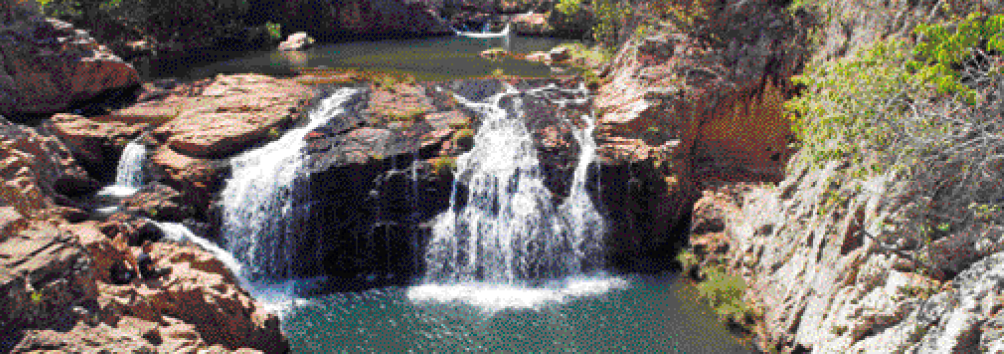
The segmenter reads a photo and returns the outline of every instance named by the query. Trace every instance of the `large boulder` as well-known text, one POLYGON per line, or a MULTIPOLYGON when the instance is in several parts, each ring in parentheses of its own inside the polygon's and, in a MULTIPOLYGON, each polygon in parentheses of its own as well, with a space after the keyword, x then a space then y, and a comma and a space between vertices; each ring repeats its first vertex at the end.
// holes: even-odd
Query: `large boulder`
POLYGON ((311 37, 305 32, 298 32, 290 35, 286 40, 279 44, 278 49, 280 51, 298 51, 305 50, 311 47, 315 40, 311 37))
POLYGON ((79 241, 87 252, 81 259, 90 261, 97 281, 97 292, 86 297, 91 307, 73 311, 78 316, 58 332, 44 328, 52 326, 35 326, 24 330, 15 351, 29 351, 33 348, 61 348, 68 351, 86 351, 90 348, 105 348, 117 345, 128 345, 132 348, 148 347, 152 351, 170 353, 183 349, 205 349, 211 346, 216 351, 250 348, 270 353, 288 352, 289 346, 280 329, 278 317, 268 312, 239 286, 237 278, 212 254, 193 245, 162 242, 151 243, 144 249, 155 262, 154 267, 165 270, 158 278, 133 279, 125 282, 117 281, 113 272, 132 271, 135 264, 135 256, 141 249, 104 232, 105 226, 91 222, 62 226, 64 233, 79 241))
POLYGON ((0 49, 2 65, 0 71, 0 114, 27 113, 31 114, 52 113, 93 98, 108 90, 130 88, 139 84, 140 77, 134 68, 117 57, 106 47, 98 43, 85 31, 74 28, 71 24, 53 19, 47 19, 38 14, 36 10, 19 4, 11 4, 4 15, 5 21, 0 22, 0 49))
POLYGON ((98 182, 88 176, 84 169, 77 163, 69 149, 56 137, 42 134, 32 128, 0 121, 0 159, 3 163, 0 172, 3 182, 0 186, 0 204, 12 205, 21 213, 30 216, 54 203, 73 204, 66 196, 77 196, 96 191, 100 186, 98 182))

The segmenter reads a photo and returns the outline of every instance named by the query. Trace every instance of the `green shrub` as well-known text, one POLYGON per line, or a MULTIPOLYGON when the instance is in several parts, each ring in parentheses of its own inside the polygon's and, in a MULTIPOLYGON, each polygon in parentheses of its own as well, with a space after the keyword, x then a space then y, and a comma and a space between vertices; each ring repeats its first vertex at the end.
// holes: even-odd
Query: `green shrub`
POLYGON ((282 40, 281 25, 270 21, 265 24, 270 39, 274 41, 278 41, 282 40))
POLYGON ((704 270, 705 280, 697 285, 700 298, 707 300, 709 304, 720 317, 738 324, 742 324, 762 315, 759 311, 748 306, 743 300, 746 289, 746 282, 740 277, 728 274, 721 267, 712 267, 704 270))
POLYGON ((914 30, 922 39, 913 50, 915 58, 905 64, 921 81, 934 85, 939 94, 960 94, 968 104, 976 104, 976 91, 964 83, 974 78, 966 72, 965 62, 984 52, 1004 52, 1004 15, 984 16, 979 13, 972 13, 964 19, 954 24, 954 31, 945 24, 920 24, 914 30))
POLYGON ((455 157, 440 157, 432 160, 432 169, 435 174, 439 175, 443 175, 447 173, 451 173, 455 170, 457 166, 455 157))

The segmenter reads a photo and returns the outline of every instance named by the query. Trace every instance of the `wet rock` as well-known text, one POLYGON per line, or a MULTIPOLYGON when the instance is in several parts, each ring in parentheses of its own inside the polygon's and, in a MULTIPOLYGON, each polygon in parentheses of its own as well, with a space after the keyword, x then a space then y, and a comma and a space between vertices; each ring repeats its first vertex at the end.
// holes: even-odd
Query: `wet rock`
POLYGON ((75 28, 71 24, 54 19, 45 19, 34 9, 27 11, 22 8, 20 17, 4 22, 0 27, 0 48, 4 54, 2 61, 4 70, 0 71, 0 114, 32 113, 52 113, 93 98, 106 91, 138 86, 140 77, 134 68, 117 57, 104 46, 98 43, 85 31, 75 28))
POLYGON ((300 51, 308 49, 313 45, 314 39, 305 32, 298 32, 290 35, 286 40, 279 44, 278 49, 280 51, 300 51))

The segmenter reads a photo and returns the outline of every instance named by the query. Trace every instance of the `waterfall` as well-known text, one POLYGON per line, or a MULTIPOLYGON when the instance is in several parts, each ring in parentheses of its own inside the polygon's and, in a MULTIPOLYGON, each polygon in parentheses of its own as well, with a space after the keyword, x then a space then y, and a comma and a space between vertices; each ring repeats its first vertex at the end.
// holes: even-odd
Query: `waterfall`
POLYGON ((118 163, 116 170, 116 178, 115 185, 125 187, 138 188, 142 186, 144 177, 142 169, 146 157, 147 151, 145 145, 138 142, 143 136, 127 144, 118 163))
MULTIPOLYGON (((543 174, 530 132, 522 118, 522 95, 542 97, 560 105, 566 102, 550 98, 561 89, 552 86, 520 93, 511 87, 483 102, 471 102, 458 95, 457 100, 480 115, 483 120, 472 150, 458 158, 456 175, 449 209, 440 216, 433 229, 433 236, 426 253, 427 281, 451 283, 477 281, 519 285, 535 279, 550 279, 581 274, 583 270, 601 266, 600 237, 603 231, 603 220, 593 205, 585 188, 589 165, 594 161, 596 145, 592 137, 594 125, 590 116, 583 117, 588 126, 584 129, 575 129, 575 137, 582 146, 570 194, 561 205, 555 206, 549 190, 545 187, 543 174), (461 184, 466 186, 466 203, 460 202, 461 184)), ((567 93, 583 97, 589 92, 582 88, 567 93)))
POLYGON ((357 91, 353 89, 341 89, 321 101, 315 109, 308 114, 309 121, 305 126, 290 130, 283 137, 264 146, 244 153, 231 160, 232 176, 226 182, 222 195, 223 219, 222 236, 227 249, 242 263, 244 276, 254 279, 269 278, 287 278, 294 258, 290 253, 295 251, 293 246, 296 236, 304 233, 304 223, 309 211, 309 188, 306 170, 305 135, 343 111, 342 106, 357 91))
POLYGON ((118 210, 118 200, 130 197, 143 185, 143 165, 146 159, 147 151, 145 145, 140 143, 142 136, 128 143, 124 149, 116 168, 116 178, 114 184, 106 186, 97 192, 97 196, 104 198, 110 198, 115 201, 115 205, 97 208, 98 213, 111 214, 118 210))
POLYGON ((158 222, 149 220, 163 232, 165 238, 177 242, 191 242, 201 248, 209 252, 227 268, 238 280, 242 288, 247 289, 251 288, 245 278, 241 277, 242 269, 241 264, 228 252, 212 242, 196 235, 189 228, 182 224, 171 222, 158 222))

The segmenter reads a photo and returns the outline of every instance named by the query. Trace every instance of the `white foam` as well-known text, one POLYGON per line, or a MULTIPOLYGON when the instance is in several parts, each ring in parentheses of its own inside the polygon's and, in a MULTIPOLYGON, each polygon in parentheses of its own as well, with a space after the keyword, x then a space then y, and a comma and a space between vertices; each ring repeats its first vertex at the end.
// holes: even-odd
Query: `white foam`
POLYGON ((126 198, 131 196, 135 194, 138 190, 138 188, 134 187, 118 185, 108 185, 99 190, 96 195, 100 197, 126 198))
POLYGON ((545 305, 562 303, 583 297, 598 296, 614 290, 624 289, 630 286, 629 282, 623 278, 601 275, 586 277, 575 277, 548 283, 540 287, 528 287, 504 284, 475 282, 455 284, 427 284, 410 287, 407 292, 408 299, 414 302, 462 303, 477 307, 486 312, 494 312, 505 309, 538 308, 545 305))

